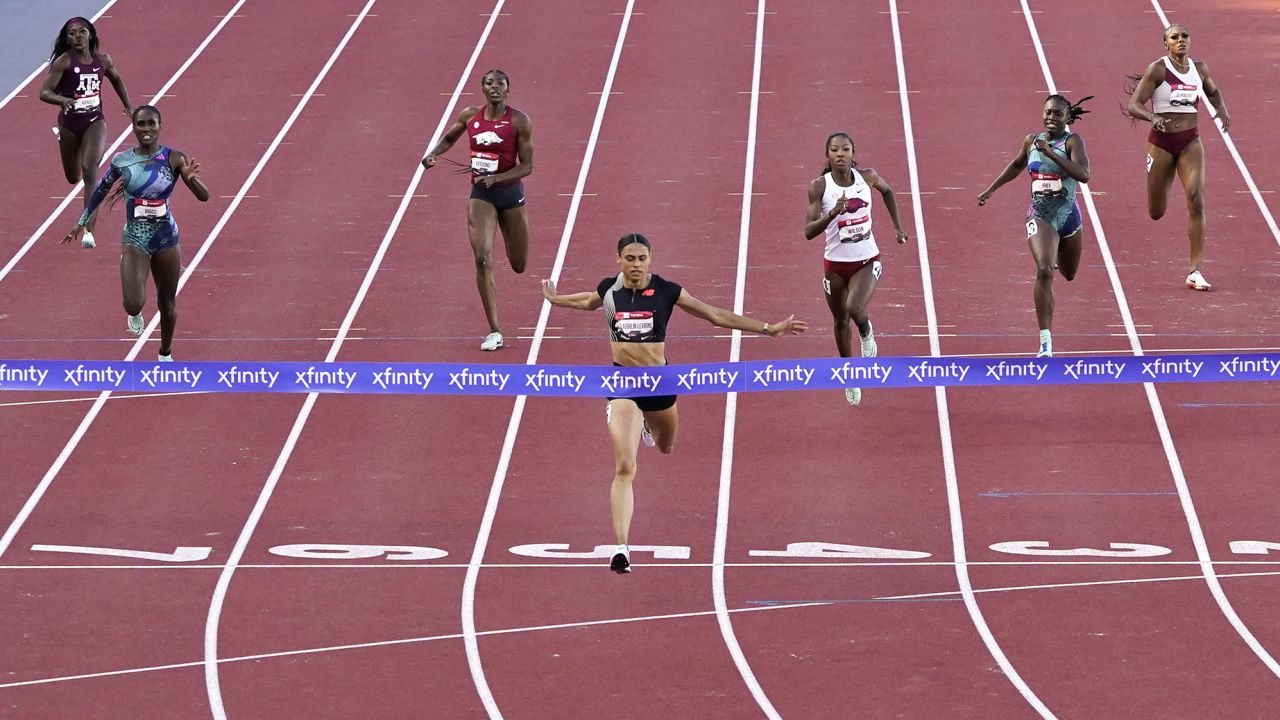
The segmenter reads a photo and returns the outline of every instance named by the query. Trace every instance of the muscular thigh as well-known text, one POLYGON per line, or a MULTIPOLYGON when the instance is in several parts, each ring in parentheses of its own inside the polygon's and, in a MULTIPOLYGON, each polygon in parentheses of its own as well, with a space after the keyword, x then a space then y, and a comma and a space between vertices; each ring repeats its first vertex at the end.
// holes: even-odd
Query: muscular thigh
POLYGON ((823 286, 826 302, 834 318, 838 320, 848 317, 848 295, 849 283, 844 277, 837 273, 828 271, 824 273, 823 286))
POLYGON ((1198 138, 1190 143, 1176 159, 1176 171, 1188 195, 1202 191, 1204 186, 1204 154, 1202 142, 1198 138))
POLYGON ((493 206, 486 202, 474 198, 469 200, 468 207, 468 230, 471 246, 478 256, 482 253, 486 255, 491 251, 493 237, 497 223, 497 213, 493 206))

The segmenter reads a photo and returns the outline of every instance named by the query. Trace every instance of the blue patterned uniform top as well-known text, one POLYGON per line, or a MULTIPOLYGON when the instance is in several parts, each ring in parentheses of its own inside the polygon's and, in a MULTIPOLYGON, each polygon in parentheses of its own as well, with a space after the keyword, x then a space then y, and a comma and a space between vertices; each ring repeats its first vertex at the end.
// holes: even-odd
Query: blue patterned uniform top
POLYGON ((1041 132, 1033 139, 1028 158, 1027 169, 1032 181, 1032 207, 1034 216, 1047 221, 1060 228, 1071 214, 1075 204, 1077 181, 1069 176, 1059 165, 1035 147, 1034 141, 1043 138, 1048 142, 1051 148, 1061 156, 1068 157, 1066 145, 1071 133, 1067 132, 1055 139, 1049 137, 1047 133, 1041 132))
POLYGON ((110 170, 100 179, 79 221, 82 226, 106 197, 117 179, 121 181, 125 200, 126 220, 122 235, 122 242, 137 247, 149 254, 178 244, 178 230, 169 208, 168 200, 176 184, 176 177, 170 165, 171 147, 161 146, 153 154, 139 155, 132 149, 117 154, 112 158, 110 170))

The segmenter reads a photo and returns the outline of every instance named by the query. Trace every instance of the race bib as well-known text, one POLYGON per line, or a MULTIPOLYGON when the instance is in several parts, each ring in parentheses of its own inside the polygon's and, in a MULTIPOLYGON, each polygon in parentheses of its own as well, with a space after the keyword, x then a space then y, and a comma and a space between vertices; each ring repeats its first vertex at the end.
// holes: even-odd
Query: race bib
POLYGON ((841 243, 855 243, 864 240, 869 237, 871 224, 869 214, 864 216, 847 219, 839 219, 837 222, 838 236, 841 243))
POLYGON ((642 336, 652 333, 654 326, 653 313, 649 311, 620 311, 615 313, 615 320, 614 324, 617 332, 627 336, 642 336))
POLYGON ((1063 189, 1062 181, 1060 176, 1056 174, 1046 173, 1032 173, 1032 193, 1036 195, 1051 195, 1061 193, 1063 189))
POLYGON ((75 112, 87 112, 95 110, 100 107, 100 95, 95 94, 90 96, 80 97, 75 99, 73 107, 75 112))
POLYGON ((1186 84, 1171 84, 1170 89, 1170 103, 1172 106, 1189 107, 1195 107, 1198 101, 1198 86, 1186 84))
POLYGON ((476 151, 471 152, 471 168, 475 173, 485 174, 494 173, 498 171, 499 156, 495 153, 491 153, 476 151))
POLYGON ((133 216, 136 219, 155 219, 162 218, 167 216, 167 201, 158 199, 152 199, 140 198, 135 201, 133 216))

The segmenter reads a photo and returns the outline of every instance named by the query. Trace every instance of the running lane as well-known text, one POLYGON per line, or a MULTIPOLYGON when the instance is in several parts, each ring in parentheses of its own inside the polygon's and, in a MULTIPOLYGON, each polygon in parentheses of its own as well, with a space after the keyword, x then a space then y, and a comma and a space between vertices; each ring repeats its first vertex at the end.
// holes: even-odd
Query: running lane
MULTIPOLYGON (((750 393, 738 397, 726 578, 730 608, 761 610, 732 616, 740 643, 760 682, 782 717, 1019 717, 1029 711, 982 644, 958 595, 925 602, 876 602, 877 598, 956 587, 936 408, 932 391, 869 390, 858 407, 849 407, 842 391, 750 393), (804 542, 881 548, 880 558, 758 556, 804 542), (827 605, 790 609, 777 604, 825 601, 827 605)), ((833 324, 822 290, 822 237, 805 242, 803 231, 808 183, 822 172, 826 136, 840 130, 853 136, 859 167, 873 167, 894 187, 904 228, 913 237, 909 245, 898 245, 881 196, 873 192, 874 226, 884 271, 870 308, 881 356, 928 355, 924 308, 890 18, 883 3, 865 1, 799 6, 776 2, 766 20, 763 82, 746 307, 767 320, 794 314, 810 323, 810 336, 783 342, 748 336, 743 344, 743 360, 774 360, 776 368, 787 368, 786 357, 835 356, 833 324), (854 57, 814 45, 836 16, 859 28, 854 57)))
MULTIPOLYGON (((303 542, 415 546, 446 551, 444 559, 407 561, 384 557, 333 568, 240 569, 233 578, 222 617, 219 646, 221 656, 427 637, 441 639, 406 645, 353 650, 224 666, 220 678, 229 714, 267 715, 283 704, 308 717, 407 716, 473 717, 483 714, 460 640, 459 602, 466 562, 476 537, 513 401, 502 397, 325 396, 318 401, 247 550, 245 562, 306 563, 272 555, 271 548, 303 542)), ((464 226, 469 183, 445 161, 427 173, 392 243, 339 358, 364 361, 522 362, 529 348, 523 328, 535 323, 541 298, 536 278, 545 275, 553 260, 605 75, 625 3, 599 3, 586 10, 566 0, 550 3, 508 5, 494 27, 457 108, 483 102, 478 83, 486 68, 502 67, 511 78, 510 104, 530 114, 534 127, 535 171, 525 184, 532 229, 529 271, 513 275, 498 239, 493 252, 507 348, 495 354, 477 348, 485 328, 464 226)), ((486 20, 473 5, 466 13, 417 15, 413 1, 401 0, 377 6, 385 27, 352 50, 351 83, 378 67, 391 74, 388 86, 415 88, 409 126, 394 133, 398 148, 380 153, 395 179, 394 189, 364 193, 365 208, 350 213, 368 235, 381 238, 407 184, 486 20), (432 61, 430 75, 397 60, 432 27, 454 26, 448 37, 453 59, 432 61)), ((542 693, 522 686, 520 696, 509 697, 512 718, 540 706, 542 693)), ((363 102, 371 127, 392 123, 392 107, 363 102)), ((343 300, 329 303, 335 327, 354 292, 342 287, 343 300)), ((465 137, 445 157, 466 162, 465 137)), ((517 593, 500 591, 504 602, 512 602, 517 593)))
MULTIPOLYGON (((1195 574, 1195 551, 1143 388, 1094 386, 949 391, 956 459, 971 562, 998 563, 971 569, 977 589, 1117 581, 1195 574), (1074 554, 1050 557, 991 549, 996 543, 1038 541, 1074 554), (1168 549, 1168 554, 1148 556, 1110 549, 1111 543, 1142 543, 1168 549), (1008 562, 1056 561, 1064 564, 1021 565, 1008 562), (1111 554, 1098 558, 1078 549, 1111 554)), ((926 223, 932 230, 939 321, 957 326, 957 336, 941 343, 944 354, 1015 353, 1026 359, 1037 345, 1031 290, 1033 271, 1023 229, 1028 190, 1022 177, 1003 188, 981 209, 975 196, 997 175, 1028 132, 1037 131, 1047 89, 1018 3, 972 7, 966 16, 966 32, 954 34, 954 19, 925 12, 919 4, 903 5, 907 69, 912 84, 922 188, 937 193, 937 201, 926 205, 926 223), (933 74, 924 70, 955 57, 980 57, 1000 75, 933 74), (954 109, 975 106, 1002 110, 982 115, 982 132, 957 134, 954 109)), ((995 636, 1033 691, 1059 716, 1212 716, 1222 707, 1245 708, 1265 671, 1235 633, 1201 581, 1172 581, 992 592, 978 596, 995 636)), ((1128 351, 1128 342, 1115 326, 1122 323, 1091 224, 1086 217, 1084 260, 1074 283, 1056 277, 1055 349, 1060 354, 1128 351)), ((1095 191, 1120 194, 1126 159, 1106 151, 1106 139, 1126 129, 1106 116, 1107 99, 1098 100, 1096 110, 1074 126, 1088 141, 1095 191)), ((1053 61, 1059 90, 1073 98, 1104 92, 1067 70, 1079 63, 1079 53, 1053 61)), ((1122 226, 1112 227, 1105 202, 1102 221, 1114 248, 1128 241, 1122 226)), ((1043 21, 1036 15, 1042 36, 1068 44, 1052 32, 1067 21, 1043 21)), ((1097 11, 1092 19, 1120 26, 1132 21, 1097 11)))
MULTIPOLYGON (((40 101, 38 95, 45 76, 43 72, 0 112, 0 139, 5 145, 5 167, 16 171, 0 173, 0 268, 5 264, 47 218, 71 189, 62 171, 57 140, 49 130, 57 124, 58 107, 40 101)), ((172 76, 236 2, 232 0, 192 3, 157 4, 134 0, 122 0, 95 23, 103 52, 110 54, 125 81, 134 104, 147 102, 172 76), (176 29, 172 35, 157 35, 156 27, 176 29)), ((73 259, 56 243, 69 224, 58 222, 49 231, 52 236, 31 252, 57 256, 64 265, 70 260, 77 268, 100 267, 109 258, 116 225, 100 224, 101 251, 73 259)), ((104 79, 102 90, 106 130, 105 149, 130 124, 110 83, 104 79)), ((20 312, 0 316, 4 339, 24 338, 20 312)), ((50 49, 61 22, 46 29, 50 49)), ((235 18, 221 33, 233 33, 241 20, 235 18)), ((84 203, 78 197, 69 207, 78 215, 84 203)), ((162 110, 178 102, 177 96, 160 103, 162 110)), ((19 273, 26 269, 25 263, 14 270, 19 273)))
MULTIPOLYGON (((608 572, 605 559, 516 558, 508 549, 523 544, 563 543, 576 553, 612 543, 608 498, 613 465, 602 400, 537 399, 528 403, 489 540, 486 563, 516 563, 516 567, 485 568, 477 580, 476 623, 480 630, 600 621, 606 623, 479 638, 479 649, 496 702, 510 717, 749 717, 759 712, 725 649, 713 615, 709 576, 724 407, 724 397, 702 394, 680 400, 681 427, 674 455, 666 456, 641 446, 631 544, 688 547, 689 561, 659 560, 636 550, 634 573, 621 577, 608 572), (607 621, 675 613, 703 615, 617 624, 607 621), (571 567, 535 567, 548 561, 571 567)), ((617 274, 616 242, 625 232, 640 231, 653 241, 653 271, 684 286, 694 296, 719 307, 732 307, 755 27, 754 4, 663 2, 639 3, 629 29, 561 281, 561 292, 592 291, 602 278, 617 274)), ((554 309, 542 361, 559 364, 609 364, 609 350, 601 314, 554 309)), ((678 310, 671 320, 667 359, 674 363, 723 362, 729 353, 724 333, 678 310)))
MULTIPOLYGON (((1145 123, 1138 130, 1110 133, 1099 140, 1097 153, 1126 159, 1099 211, 1110 236, 1124 238, 1122 274, 1136 321, 1152 335, 1142 340, 1147 348, 1183 347, 1225 350, 1272 346, 1280 328, 1275 268, 1280 264, 1280 248, 1212 121, 1203 111, 1200 116, 1201 141, 1205 151, 1207 232, 1205 273, 1216 286, 1209 294, 1185 290, 1177 280, 1184 273, 1186 209, 1180 182, 1171 189, 1168 215, 1155 223, 1146 214, 1144 189, 1145 123)), ((1212 559, 1221 564, 1275 559, 1233 551, 1232 543, 1243 541, 1278 543, 1274 519, 1280 508, 1280 490, 1274 486, 1276 408, 1280 406, 1280 384, 1194 384, 1161 385, 1159 392, 1212 559)), ((1255 30, 1273 19, 1274 9, 1192 14, 1190 5, 1169 17, 1193 30, 1192 57, 1207 59, 1236 119, 1230 135, 1262 189, 1274 188, 1276 152, 1261 130, 1268 112, 1259 96, 1263 85, 1246 71, 1258 61, 1247 48, 1255 30)), ((1162 25, 1149 6, 1105 12, 1104 3, 1094 3, 1084 11, 1096 20, 1089 29, 1105 42, 1127 50, 1108 64, 1096 57, 1067 62, 1067 50, 1059 41, 1045 47, 1053 66, 1070 85, 1104 87, 1115 78, 1117 63, 1137 74, 1156 56, 1162 25), (1124 37, 1152 37, 1152 43, 1124 43, 1124 37)), ((1273 576, 1223 580, 1226 596, 1272 659, 1280 653, 1280 580, 1273 576)), ((1241 672, 1257 684, 1237 697, 1238 706, 1251 712, 1280 712, 1280 687, 1258 658, 1247 658, 1241 672)), ((1274 566, 1222 564, 1220 574, 1275 570, 1274 566)), ((1061 9, 1045 7, 1045 23, 1065 22, 1061 9)), ((1227 640, 1244 644, 1230 633, 1227 640)))
MULTIPOLYGON (((117 562, 147 566, 137 570, 5 570, 9 595, 5 636, 16 640, 4 657, 23 659, 5 670, 13 680, 201 661, 203 625, 217 572, 157 568, 167 563, 28 551, 34 543, 171 552, 178 546, 205 548, 214 567, 225 558, 273 463, 301 399, 226 395, 109 402, 6 555, 7 563, 102 564, 117 562)), ((386 172, 391 157, 410 169, 418 149, 406 150, 403 138, 417 132, 417 119, 391 107, 380 87, 368 83, 369 66, 360 56, 375 56, 403 37, 393 17, 369 18, 349 48, 320 90, 331 104, 307 107, 282 147, 251 190, 263 203, 243 205, 219 238, 227 247, 265 250, 252 265, 234 253, 222 260, 216 247, 184 296, 185 321, 193 336, 181 345, 186 357, 321 358, 328 343, 314 338, 329 321, 330 292, 349 303, 379 235, 348 230, 344 245, 335 241, 317 251, 316 239, 338 224, 326 211, 347 219, 359 217, 367 198, 387 197, 403 189, 407 172, 386 172), (225 340, 268 337, 282 327, 295 327, 313 340, 273 346, 225 340), (340 164, 317 165, 314 148, 335 147, 358 136, 364 151, 343 153, 340 164), (362 179, 360 195, 335 194, 347 173, 362 179), (231 285, 226 277, 249 273, 259 282, 231 285), (301 213, 320 197, 328 198, 322 212, 301 213), (380 133, 359 131, 376 116, 380 133)), ((55 713, 93 698, 113 717, 199 716, 207 711, 201 668, 197 666, 86 681, 3 689, 11 703, 55 713)), ((263 4, 244 27, 259 34, 244 37, 244 47, 272 49, 272 32, 303 17, 316 49, 308 58, 275 66, 263 58, 262 65, 289 76, 271 76, 290 110, 324 64, 364 3, 350 3, 324 16, 281 4, 263 4)), ((470 48, 440 44, 418 55, 429 69, 402 67, 398 73, 443 77, 465 61, 470 48)), ((225 110, 251 125, 261 116, 265 143, 283 122, 271 96, 258 93, 257 102, 225 110)), ((454 23, 474 36, 481 20, 468 12, 457 15, 454 23)), ((222 69, 243 76, 248 69, 232 63, 222 69)))

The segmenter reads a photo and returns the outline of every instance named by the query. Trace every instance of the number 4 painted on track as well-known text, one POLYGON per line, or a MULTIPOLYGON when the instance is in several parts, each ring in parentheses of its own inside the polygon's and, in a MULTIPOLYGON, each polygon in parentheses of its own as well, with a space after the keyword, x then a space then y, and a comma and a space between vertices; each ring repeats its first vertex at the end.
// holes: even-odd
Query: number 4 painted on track
POLYGON ((751 550, 748 555, 759 557, 784 557, 840 559, 920 559, 930 557, 931 553, 862 546, 820 542, 797 542, 788 544, 785 550, 751 550))
POLYGON ((171 553, 167 553, 109 548, 62 545, 38 545, 32 545, 31 550, 41 552, 53 552, 116 557, 167 562, 195 562, 202 561, 208 558, 211 552, 212 547, 190 547, 182 546, 178 547, 171 553))

